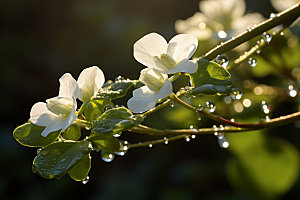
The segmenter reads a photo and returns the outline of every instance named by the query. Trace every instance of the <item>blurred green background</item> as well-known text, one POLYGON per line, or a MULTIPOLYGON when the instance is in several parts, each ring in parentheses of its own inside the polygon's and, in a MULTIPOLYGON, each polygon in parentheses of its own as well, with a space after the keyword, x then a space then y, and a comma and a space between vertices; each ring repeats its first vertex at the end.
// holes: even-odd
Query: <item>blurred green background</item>
MULTIPOLYGON (((157 32, 169 39, 175 35, 174 24, 177 19, 184 19, 191 16, 198 10, 198 0, 153 0, 149 1, 139 0, 115 0, 111 1, 97 0, 67 0, 63 1, 11 0, 2 0, 0 8, 0 18, 2 26, 0 34, 1 86, 1 97, 0 102, 2 113, 1 117, 0 144, 1 175, 0 180, 0 199, 69 199, 73 198, 110 200, 111 199, 173 199, 257 199, 251 193, 243 192, 230 185, 226 175, 226 162, 231 155, 228 150, 223 150, 218 147, 216 138, 212 136, 201 136, 190 142, 182 141, 171 142, 167 145, 158 145, 151 148, 143 148, 130 150, 124 157, 116 157, 114 161, 110 163, 102 162, 99 154, 92 154, 92 168, 90 174, 90 181, 85 185, 73 181, 67 176, 58 180, 46 180, 31 172, 32 161, 36 154, 36 149, 23 147, 13 139, 12 134, 14 128, 28 120, 31 107, 34 103, 57 95, 59 85, 58 80, 64 73, 69 72, 76 78, 85 67, 96 65, 103 70, 107 80, 113 79, 119 75, 133 79, 138 79, 140 70, 144 68, 134 60, 132 52, 133 43, 149 32, 157 32)), ((268 130, 271 134, 283 138, 293 144, 299 150, 300 144, 298 130, 293 123, 279 128, 268 130)), ((247 10, 263 13, 267 18, 270 12, 275 12, 268 0, 247 1, 247 10)), ((164 113, 156 115, 157 120, 147 121, 155 127, 172 126, 173 121, 164 113)), ((300 199, 300 179, 296 177, 297 181, 281 199, 300 199)), ((276 112, 286 114, 293 112, 297 105, 293 102, 286 101, 278 106, 276 112)), ((146 136, 123 134, 124 139, 134 142, 152 138, 146 136)), ((180 124, 184 128, 194 123, 186 120, 180 124)), ((184 113, 180 111, 179 118, 186 119, 184 113)), ((174 128, 178 128, 178 122, 175 122, 174 128)))

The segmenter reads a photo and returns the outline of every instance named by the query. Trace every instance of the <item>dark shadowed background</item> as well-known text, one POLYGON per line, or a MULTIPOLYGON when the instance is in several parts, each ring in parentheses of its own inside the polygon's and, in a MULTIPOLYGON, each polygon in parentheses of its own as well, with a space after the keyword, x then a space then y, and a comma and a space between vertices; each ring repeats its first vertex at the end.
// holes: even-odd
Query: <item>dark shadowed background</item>
MULTIPOLYGON (((110 163, 102 162, 99 154, 92 154, 92 167, 88 184, 84 185, 80 182, 76 182, 67 177, 57 180, 47 180, 35 174, 31 170, 32 161, 36 154, 36 149, 24 147, 17 143, 12 136, 13 129, 28 120, 31 107, 35 102, 42 101, 57 95, 59 84, 58 80, 64 73, 69 72, 76 78, 84 68, 95 65, 99 66, 103 71, 107 80, 113 79, 119 75, 133 79, 138 79, 139 73, 143 67, 133 59, 132 49, 134 42, 149 32, 157 32, 169 39, 175 35, 174 24, 177 19, 184 19, 191 16, 198 10, 198 0, 114 0, 110 1, 98 0, 67 0, 63 1, 11 0, 2 0, 0 7, 0 19, 1 23, 0 40, 1 80, 1 96, 0 103, 2 113, 1 118, 0 141, 0 199, 28 199, 32 200, 81 198, 86 199, 132 199, 240 199, 252 199, 246 195, 238 192, 231 187, 225 175, 225 164, 229 155, 228 151, 218 148, 215 138, 211 136, 204 136, 190 142, 180 141, 173 142, 168 145, 158 145, 152 148, 143 148, 130 150, 124 157, 116 157, 114 161, 110 163)), ((268 0, 247 1, 249 10, 262 13, 267 17, 273 10, 268 0)), ((290 192, 284 196, 287 200, 299 196, 299 179, 290 192)), ((133 141, 140 141, 140 135, 125 136, 125 140, 128 136, 133 141)))

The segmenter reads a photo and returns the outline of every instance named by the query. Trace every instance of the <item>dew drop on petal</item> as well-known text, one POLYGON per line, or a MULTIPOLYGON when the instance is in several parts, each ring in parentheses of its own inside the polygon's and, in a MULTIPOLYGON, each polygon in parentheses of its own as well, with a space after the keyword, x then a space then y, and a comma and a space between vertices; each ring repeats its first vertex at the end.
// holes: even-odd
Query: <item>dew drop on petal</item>
POLYGON ((230 98, 233 100, 237 100, 241 99, 243 95, 240 89, 236 88, 232 88, 231 95, 230 93, 230 98))
POLYGON ((249 66, 251 67, 255 67, 257 64, 257 60, 254 58, 249 58, 248 61, 249 66))
POLYGON ((111 152, 102 151, 101 153, 101 157, 103 161, 107 162, 111 162, 114 158, 115 157, 114 154, 110 153, 111 152))
POLYGON ((84 180, 80 181, 83 183, 81 184, 87 184, 88 183, 90 178, 89 177, 88 175, 84 180))
POLYGON ((264 41, 268 43, 270 43, 272 39, 272 35, 266 32, 265 31, 262 35, 264 41))
POLYGON ((216 110, 216 106, 213 102, 209 101, 208 100, 205 104, 205 106, 204 106, 207 110, 207 112, 212 113, 216 110))
POLYGON ((222 67, 226 69, 227 66, 229 62, 229 60, 226 56, 221 54, 222 55, 218 55, 215 60, 216 60, 216 63, 220 64, 222 67))

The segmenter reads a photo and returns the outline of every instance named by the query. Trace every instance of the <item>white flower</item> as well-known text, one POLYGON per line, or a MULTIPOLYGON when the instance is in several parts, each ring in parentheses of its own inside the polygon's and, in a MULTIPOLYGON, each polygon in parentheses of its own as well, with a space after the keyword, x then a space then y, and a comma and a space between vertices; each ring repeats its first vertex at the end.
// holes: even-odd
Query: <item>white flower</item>
POLYGON ((78 95, 78 85, 76 81, 70 73, 65 73, 59 80, 60 84, 59 95, 56 97, 51 98, 46 100, 47 103, 41 102, 34 104, 31 110, 30 115, 30 121, 34 124, 41 126, 46 126, 41 135, 45 137, 50 133, 62 129, 62 132, 73 123, 77 117, 75 113, 77 106, 76 99, 78 95))
POLYGON ((168 78, 167 74, 162 74, 157 70, 149 68, 147 68, 143 70, 142 69, 141 74, 139 80, 146 85, 142 87, 134 90, 133 92, 133 96, 132 98, 128 100, 127 104, 129 109, 134 113, 142 113, 155 107, 156 103, 157 100, 165 98, 171 94, 172 92, 172 84, 168 79, 168 78))
POLYGON ((78 99, 79 99, 84 102, 89 101, 93 95, 94 97, 98 91, 103 85, 105 81, 105 78, 103 73, 101 69, 100 69, 96 66, 95 66, 84 69, 81 73, 77 81, 79 88, 79 92, 78 99))
POLYGON ((283 0, 285 1, 281 0, 271 0, 271 3, 272 5, 276 10, 281 12, 282 11, 287 9, 292 6, 296 4, 299 0, 283 0))
POLYGON ((180 72, 193 73, 196 71, 198 66, 196 62, 189 60, 192 56, 196 50, 198 45, 198 41, 196 37, 190 34, 181 34, 177 35, 170 40, 169 43, 160 35, 156 33, 150 33, 143 37, 134 44, 134 56, 136 60, 147 67, 155 69, 162 73, 171 74, 180 72))
POLYGON ((195 13, 192 17, 185 20, 180 20, 176 21, 175 26, 177 33, 187 33, 194 34, 200 40, 207 40, 213 36, 217 36, 216 38, 223 40, 228 39, 235 35, 235 34, 246 30, 247 27, 258 23, 263 20, 263 16, 258 13, 245 14, 246 9, 246 5, 244 0, 204 0, 199 3, 200 12, 195 13))

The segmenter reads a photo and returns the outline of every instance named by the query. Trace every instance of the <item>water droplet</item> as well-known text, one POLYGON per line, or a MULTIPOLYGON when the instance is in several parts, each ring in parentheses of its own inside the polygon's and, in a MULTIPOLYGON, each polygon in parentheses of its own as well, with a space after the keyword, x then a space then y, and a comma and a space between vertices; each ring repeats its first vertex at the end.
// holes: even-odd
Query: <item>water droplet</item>
POLYGON ((254 58, 249 58, 248 61, 249 66, 251 67, 255 67, 257 64, 257 60, 254 58))
POLYGON ((117 133, 116 133, 111 134, 115 137, 120 137, 122 133, 122 131, 121 131, 117 133))
POLYGON ((280 35, 283 36, 284 34, 284 32, 280 32, 280 35))
POLYGON ((42 149, 43 148, 39 148, 38 150, 37 148, 37 154, 39 154, 42 149))
POLYGON ((87 176, 84 180, 80 181, 84 184, 87 184, 89 181, 89 176, 87 176))
POLYGON ((196 138, 196 135, 192 135, 191 138, 194 139, 196 138))
POLYGON ((214 131, 218 131, 218 127, 215 125, 213 125, 213 127, 214 131))
POLYGON ((221 148, 228 148, 229 146, 229 142, 226 137, 222 137, 224 138, 218 139, 218 143, 221 148))
POLYGON ((226 69, 227 66, 229 62, 228 58, 224 55, 220 54, 222 55, 218 55, 215 60, 216 60, 216 63, 220 64, 222 67, 226 69))
POLYGON ((263 51, 261 49, 257 49, 256 52, 258 54, 259 54, 263 51))
POLYGON ((120 141, 120 150, 117 152, 115 152, 116 155, 123 156, 127 153, 128 149, 128 144, 130 144, 126 141, 120 141))
POLYGON ((253 28, 249 26, 247 28, 248 33, 249 32, 251 32, 253 28))
POLYGON ((224 127, 221 123, 220 128, 220 130, 223 131, 224 129, 224 127))
POLYGON ((185 139, 188 143, 190 141, 190 137, 188 136, 186 136, 185 139))
POLYGON ((170 102, 170 106, 173 108, 175 106, 175 102, 171 101, 173 102, 170 102))
POLYGON ((151 144, 148 145, 150 149, 151 148, 154 146, 151 144))
POLYGON ((205 108, 207 109, 207 112, 212 113, 216 110, 216 106, 213 102, 209 101, 208 100, 205 104, 205 108))
POLYGON ((234 122, 235 122, 235 119, 233 118, 229 121, 234 122))
POLYGON ((200 103, 198 106, 198 111, 201 112, 204 108, 200 103))
POLYGON ((243 95, 240 89, 236 88, 232 88, 231 94, 230 97, 232 100, 237 100, 241 99, 243 95))
POLYGON ((114 158, 115 157, 113 153, 105 151, 102 151, 101 153, 101 157, 103 161, 107 162, 111 162, 114 158))
POLYGON ((272 35, 266 32, 264 32, 262 36, 265 42, 270 43, 272 39, 272 35))
POLYGON ((227 37, 227 33, 224 31, 219 31, 218 33, 218 37, 222 39, 225 39, 227 37))
POLYGON ((268 114, 270 111, 269 107, 265 101, 262 101, 261 106, 262 111, 266 114, 268 114))
POLYGON ((288 95, 291 97, 296 97, 298 93, 298 89, 293 86, 294 85, 289 85, 288 88, 289 92, 288 90, 288 95))
POLYGON ((270 16, 270 18, 276 18, 277 16, 277 14, 275 13, 271 13, 270 16))
POLYGON ((119 76, 115 78, 115 82, 119 82, 125 80, 125 78, 121 76, 119 76))
POLYGON ((86 130, 90 130, 92 126, 90 124, 86 124, 85 127, 86 130))
POLYGON ((266 122, 270 122, 270 120, 269 116, 266 116, 265 120, 266 122))
POLYGON ((109 110, 113 108, 113 106, 109 104, 107 104, 106 106, 105 104, 104 111, 105 111, 109 110))
POLYGON ((168 144, 168 140, 165 136, 164 138, 165 142, 163 143, 168 144))

